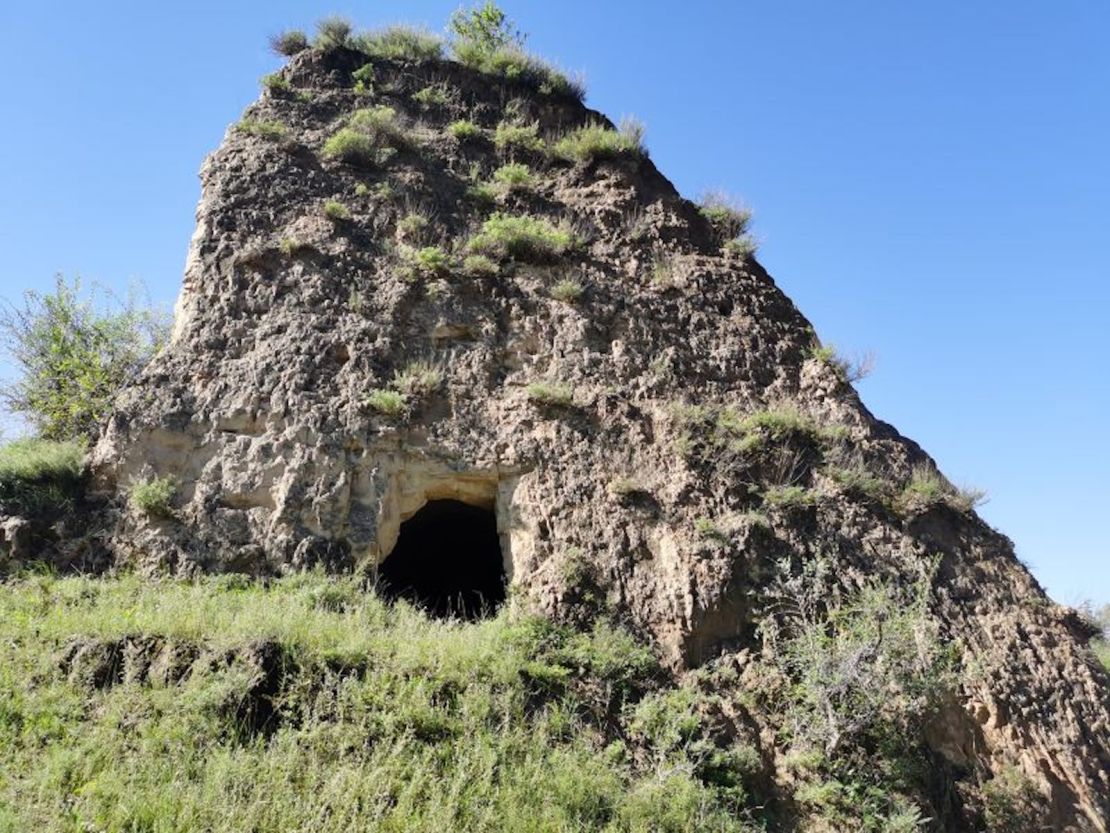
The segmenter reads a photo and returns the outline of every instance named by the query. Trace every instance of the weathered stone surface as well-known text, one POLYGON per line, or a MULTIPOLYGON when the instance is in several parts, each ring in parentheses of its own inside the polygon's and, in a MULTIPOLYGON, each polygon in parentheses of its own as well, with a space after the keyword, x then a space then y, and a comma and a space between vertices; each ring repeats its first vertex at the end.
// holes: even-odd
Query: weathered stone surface
POLYGON ((353 92, 348 73, 362 62, 351 52, 301 54, 284 72, 306 100, 266 94, 247 116, 287 123, 291 140, 281 144, 232 130, 202 169, 203 190, 172 343, 124 395, 92 458, 101 491, 123 495, 136 478, 171 474, 179 485, 172 519, 150 519, 125 511, 112 539, 117 559, 155 572, 240 571, 269 574, 312 567, 370 570, 389 554, 402 521, 431 499, 452 497, 496 510, 508 576, 535 606, 554 615, 572 615, 581 598, 567 564, 578 559, 606 604, 650 637, 677 671, 732 652, 744 669, 755 664, 754 606, 777 560, 834 557, 845 589, 873 577, 911 577, 938 556, 934 614, 979 673, 934 728, 933 749, 974 782, 1016 764, 1049 795, 1052 829, 1106 831, 1110 802, 1110 689, 1068 621, 1014 557, 1010 543, 971 514, 940 504, 905 513, 844 487, 806 453, 759 462, 684 427, 684 406, 727 407, 742 415, 789 402, 889 484, 905 484, 913 466, 930 462, 921 449, 872 416, 830 364, 814 356, 812 328, 754 259, 722 254, 706 221, 645 158, 623 157, 574 166, 530 152, 500 153, 489 139, 458 142, 443 128, 464 115, 491 132, 508 108, 549 134, 603 118, 573 101, 537 95, 444 62, 404 67, 381 61, 371 99, 353 92), (540 173, 537 192, 500 197, 502 210, 568 219, 585 243, 554 265, 506 264, 497 276, 409 277, 397 262, 398 220, 415 210, 432 219, 422 244, 458 252, 488 212, 468 194, 473 170, 484 178, 507 157, 527 162, 540 173), (355 108, 382 103, 397 108, 416 141, 377 169, 361 170, 321 157, 322 143, 355 108), (437 364, 444 382, 397 417, 378 416, 363 401, 414 360, 437 364), (764 505, 760 489, 778 484, 800 485, 816 497, 801 506, 764 505), (526 391, 536 381, 560 382, 574 390, 571 405, 539 405, 526 391), (421 107, 411 93, 440 81, 453 93, 446 107, 421 107), (568 276, 586 288, 574 305, 551 299, 550 287, 568 276), (341 200, 353 216, 335 224, 321 213, 325 200, 341 200), (698 533, 700 520, 713 523, 716 537, 698 533))

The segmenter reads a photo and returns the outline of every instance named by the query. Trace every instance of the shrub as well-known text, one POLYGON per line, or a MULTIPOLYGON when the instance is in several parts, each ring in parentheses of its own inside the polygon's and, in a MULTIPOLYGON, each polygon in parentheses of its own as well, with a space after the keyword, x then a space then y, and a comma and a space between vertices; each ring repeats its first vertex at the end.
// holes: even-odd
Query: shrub
POLYGON ((528 165, 517 163, 512 163, 501 166, 494 172, 492 178, 495 185, 502 193, 510 193, 516 191, 527 191, 535 188, 536 180, 528 165))
POLYGON ((470 240, 468 247, 472 253, 482 254, 501 259, 513 259, 525 262, 540 263, 558 259, 576 246, 575 236, 567 227, 555 227, 546 219, 527 216, 513 216, 496 213, 485 221, 479 234, 470 240))
POLYGON ((758 251, 758 246, 754 238, 748 234, 744 234, 737 238, 726 242, 723 247, 725 252, 743 259, 747 259, 753 256, 758 251))
POLYGON ((552 149, 555 156, 571 161, 582 163, 600 159, 608 159, 624 156, 642 157, 645 153, 642 143, 643 128, 639 123, 629 121, 622 125, 620 130, 615 130, 596 123, 579 128, 565 135, 555 142, 552 149))
POLYGON ((927 464, 918 464, 912 468, 910 480, 905 486, 901 495, 900 503, 903 509, 910 510, 943 503, 960 512, 969 512, 986 501, 986 493, 980 490, 963 488, 957 488, 942 477, 935 467, 927 464))
POLYGON ((350 210, 343 203, 333 200, 328 200, 324 206, 324 214, 330 220, 337 223, 349 221, 351 218, 350 210))
POLYGON ((477 53, 491 54, 502 48, 514 46, 519 47, 523 46, 526 36, 518 30, 501 9, 490 0, 486 0, 483 5, 469 10, 460 8, 450 17, 449 30, 456 36, 456 49, 460 45, 477 53))
POLYGON ((289 128, 281 122, 274 120, 243 119, 236 126, 237 131, 246 135, 259 137, 273 142, 284 143, 290 138, 289 128))
POLYGON ((503 119, 497 126, 494 135, 495 146, 502 151, 516 149, 537 152, 545 149, 545 142, 539 134, 539 127, 537 123, 521 124, 503 119))
POLYGON ((448 131, 452 136, 460 141, 472 140, 481 137, 482 133, 481 129, 471 121, 465 120, 460 120, 449 125, 448 131))
POLYGON ((354 41, 355 48, 369 56, 400 62, 414 63, 443 58, 443 41, 438 36, 416 28, 398 25, 360 35, 354 41))
POLYGON ((394 390, 384 389, 371 390, 366 397, 365 402, 371 409, 380 414, 392 417, 400 415, 405 411, 407 404, 404 394, 394 390))
POLYGON ((119 390, 145 366, 168 338, 171 321, 167 315, 141 304, 133 291, 126 299, 105 298, 95 290, 85 293, 79 279, 69 281, 58 275, 52 292, 26 292, 21 307, 8 305, 0 311, 0 343, 19 373, 18 379, 0 388, 0 399, 10 410, 24 415, 44 440, 65 440, 93 436, 119 390))
POLYGON ((279 244, 279 248, 283 255, 290 258, 295 257, 302 253, 309 252, 314 248, 312 244, 293 237, 286 237, 281 240, 279 244))
POLYGON ((815 344, 811 349, 810 356, 814 359, 830 366, 841 380, 847 383, 855 383, 869 376, 874 366, 874 358, 873 354, 868 353, 851 360, 839 353, 834 345, 821 346, 815 344))
POLYGON ((280 95, 290 93, 292 88, 288 80, 279 72, 264 75, 261 79, 262 86, 272 93, 280 95))
POLYGON ((441 275, 449 271, 450 267, 450 258, 441 248, 432 246, 419 249, 403 249, 401 253, 403 268, 403 276, 407 280, 414 280, 420 277, 433 277, 441 275))
POLYGON ((272 36, 269 42, 271 50, 276 54, 287 57, 295 55, 303 51, 309 47, 309 42, 305 33, 300 30, 289 30, 272 36))
POLYGON ((491 52, 467 43, 456 43, 454 47, 455 57, 463 64, 484 73, 526 85, 542 94, 570 97, 580 101, 586 96, 583 84, 578 80, 570 78, 552 65, 513 46, 505 46, 491 52))
POLYGON ((989 833, 1024 833, 1028 831, 1044 829, 1043 808, 1046 800, 1029 778, 1016 767, 1011 766, 1004 769, 982 787, 985 820, 989 833))
POLYGON ((372 91, 373 85, 376 79, 376 75, 374 67, 372 63, 367 63, 352 73, 352 79, 355 83, 355 91, 359 93, 368 93, 372 91))
POLYGON ((379 163, 383 158, 383 150, 408 146, 409 138, 397 120, 396 113, 392 108, 381 106, 357 110, 350 119, 347 126, 339 130, 326 141, 323 150, 325 156, 338 159, 349 164, 365 166, 379 163))
POLYGON ((563 279, 556 283, 550 290, 551 297, 556 300, 568 303, 573 303, 580 299, 584 292, 582 285, 578 282, 572 279, 563 279))
POLYGON ((369 136, 349 128, 343 128, 338 131, 327 140, 323 148, 324 155, 354 165, 366 166, 375 164, 378 158, 377 154, 378 148, 369 136))
POLYGON ((347 19, 336 16, 329 16, 317 22, 317 35, 313 43, 314 47, 325 51, 351 46, 352 25, 347 19))
POLYGON ((129 492, 129 502, 134 509, 149 516, 166 518, 172 516, 172 503, 177 490, 177 483, 171 475, 140 480, 131 486, 129 492))
POLYGON ((499 265, 493 260, 483 255, 469 255, 463 261, 462 267, 465 274, 475 277, 490 277, 500 273, 499 265))
POLYGON ((409 364, 401 371, 396 373, 391 385, 397 390, 405 394, 413 396, 425 396, 435 391, 443 383, 443 373, 441 369, 429 362, 417 361, 409 364))
POLYGON ((418 212, 411 212, 397 222, 397 231, 399 236, 403 239, 411 240, 418 239, 425 234, 430 224, 428 217, 418 212))
POLYGON ((443 107, 449 102, 449 95, 447 89, 442 85, 430 85, 423 88, 412 96, 413 100, 425 107, 443 107))
POLYGON ((475 183, 467 188, 466 194, 469 199, 480 206, 487 207, 494 205, 496 203, 498 195, 498 190, 495 186, 488 183, 475 183))
POLYGON ((812 505, 816 502, 816 494, 812 491, 797 485, 777 485, 769 488, 763 493, 764 501, 771 505, 786 508, 799 508, 812 505))
POLYGON ((730 542, 730 538, 726 531, 721 528, 716 522, 709 518, 700 517, 695 519, 694 524, 695 532, 702 538, 713 541, 717 543, 726 544, 730 542))
POLYGON ((747 231, 750 224, 752 214, 749 208, 737 204, 727 196, 719 192, 706 192, 700 201, 699 210, 702 215, 712 226, 722 245, 729 240, 735 239, 747 231))
POLYGON ((58 442, 39 439, 16 440, 0 448, 0 514, 38 516, 70 509, 79 493, 82 479, 84 447, 81 443, 73 441, 58 442))
POLYGON ((356 197, 368 197, 371 193, 371 189, 368 184, 360 182, 356 184, 354 191, 356 197))
POLYGON ((573 405, 573 391, 571 387, 563 383, 541 382, 530 383, 526 388, 526 394, 530 400, 546 405, 565 406, 573 405))

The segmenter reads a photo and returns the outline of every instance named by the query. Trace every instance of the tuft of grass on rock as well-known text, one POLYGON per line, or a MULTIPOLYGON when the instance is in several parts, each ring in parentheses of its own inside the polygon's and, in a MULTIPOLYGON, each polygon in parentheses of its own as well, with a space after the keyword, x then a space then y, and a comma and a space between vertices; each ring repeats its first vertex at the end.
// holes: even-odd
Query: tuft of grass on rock
POLYGON ((450 98, 447 88, 441 84, 427 86, 412 95, 413 100, 427 108, 442 107, 446 106, 449 102, 450 98))
POLYGON ((530 400, 544 405, 565 407, 573 404, 573 389, 567 384, 556 382, 535 382, 528 385, 525 390, 527 395, 530 400))
POLYGON ((337 223, 348 222, 351 218, 351 213, 348 207, 339 201, 329 200, 324 205, 324 213, 327 218, 333 222, 337 223))
POLYGON ((283 122, 273 120, 242 119, 236 126, 236 130, 244 135, 254 136, 278 143, 285 143, 290 137, 290 130, 283 122))
POLYGON ((451 270, 451 258, 441 247, 429 246, 418 249, 403 247, 400 252, 402 268, 402 276, 407 280, 412 281, 422 277, 428 278, 442 276, 451 270))
POLYGON ((423 397, 432 393, 440 387, 444 378, 442 370, 434 364, 424 361, 417 361, 409 363, 403 370, 396 373, 391 384, 394 389, 406 395, 417 397, 423 397))
POLYGON ((503 152, 517 150, 532 152, 543 152, 546 148, 546 143, 539 133, 538 123, 523 124, 510 120, 503 120, 497 126, 494 133, 494 143, 498 150, 503 152))
POLYGON ((939 504, 944 504, 959 512, 968 513, 986 501, 987 497, 986 493, 980 490, 956 487, 943 478, 936 468, 927 464, 920 464, 913 467, 910 479, 902 491, 898 502, 902 509, 910 511, 939 504))
POLYGON ((474 123, 468 120, 459 120, 452 123, 447 129, 449 134, 459 141, 469 141, 482 137, 482 131, 480 127, 474 123))
POLYGON ((584 292, 583 286, 577 281, 567 278, 559 281, 551 287, 550 294, 553 299, 566 303, 575 303, 581 298, 584 292))
POLYGON ((286 57, 291 57, 309 48, 309 41, 305 33, 300 30, 288 30, 272 36, 269 41, 270 48, 275 54, 286 57))
POLYGON ((410 146, 411 138, 399 122, 395 109, 385 106, 358 109, 351 117, 346 127, 341 128, 326 141, 323 150, 323 155, 357 166, 371 166, 379 163, 385 158, 384 152, 390 149, 400 149, 410 146))
POLYGON ((500 268, 498 263, 485 255, 469 255, 463 260, 462 269, 465 274, 474 277, 491 277, 499 274, 500 268))
POLYGON ((548 220, 540 217, 507 215, 499 212, 487 219, 478 234, 469 241, 468 248, 471 253, 482 254, 501 260, 511 259, 531 263, 545 263, 557 260, 575 248, 577 241, 573 232, 565 226, 555 226, 548 220))
POLYGON ((776 485, 766 489, 763 495, 764 502, 769 505, 788 509, 806 507, 816 503, 817 496, 815 492, 797 485, 776 485))
POLYGON ((623 157, 640 158, 646 154, 642 142, 643 128, 640 123, 629 120, 622 125, 619 131, 597 123, 584 126, 568 133, 554 143, 551 150, 555 156, 570 161, 582 163, 598 160, 623 157))
POLYGON ((456 42, 453 46, 456 58, 460 63, 484 73, 502 78, 511 82, 522 83, 543 94, 568 97, 581 101, 585 96, 585 87, 581 81, 570 77, 549 63, 527 53, 515 45, 505 45, 491 50, 479 44, 456 42))
POLYGON ((172 503, 177 491, 177 481, 171 476, 163 476, 145 479, 135 482, 130 488, 128 497, 130 505, 137 511, 150 517, 167 518, 172 516, 172 503))
POLYGON ((367 406, 379 414, 390 417, 395 417, 405 413, 407 402, 405 395, 399 391, 388 389, 376 389, 369 392, 364 400, 367 406))
POLYGON ((498 168, 492 175, 492 181, 495 188, 503 194, 507 194, 515 192, 526 192, 534 189, 536 185, 536 179, 529 166, 521 163, 509 163, 498 168))
POLYGON ((379 58, 402 63, 417 63, 443 59, 444 47, 443 39, 425 30, 403 25, 395 25, 383 29, 361 34, 353 38, 353 47, 370 57, 379 58))
POLYGON ((317 34, 312 44, 314 48, 324 51, 329 51, 351 46, 351 39, 353 27, 350 21, 340 16, 330 16, 322 19, 316 24, 317 34))

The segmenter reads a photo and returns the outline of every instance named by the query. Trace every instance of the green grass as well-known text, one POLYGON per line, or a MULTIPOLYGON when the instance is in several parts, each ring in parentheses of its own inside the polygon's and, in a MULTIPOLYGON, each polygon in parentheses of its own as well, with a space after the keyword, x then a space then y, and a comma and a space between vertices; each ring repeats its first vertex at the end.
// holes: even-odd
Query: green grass
POLYGON ((424 30, 402 25, 397 25, 355 36, 352 45, 367 56, 405 63, 415 63, 442 59, 444 48, 443 40, 437 36, 424 30))
POLYGON ((152 517, 170 517, 172 513, 172 503, 177 491, 177 482, 172 476, 164 476, 146 479, 138 481, 129 488, 129 502, 135 510, 152 517))
POLYGON ((584 292, 584 288, 579 282, 572 279, 562 279, 552 286, 550 290, 550 294, 553 299, 566 303, 575 303, 581 298, 584 292))
POLYGON ((918 464, 912 470, 910 479, 906 484, 901 494, 899 502, 902 509, 908 511, 940 504, 944 504, 959 512, 967 513, 986 501, 987 497, 985 493, 977 489, 959 488, 952 485, 932 466, 927 464, 918 464))
POLYGON ((478 235, 471 239, 468 246, 471 253, 482 254, 502 260, 509 259, 532 263, 542 263, 555 261, 567 254, 577 245, 576 237, 570 229, 564 226, 557 227, 545 218, 526 216, 514 216, 501 213, 496 213, 485 221, 478 235))
POLYGON ((451 268, 452 262, 450 257, 441 247, 431 246, 415 249, 406 246, 399 249, 402 276, 407 280, 415 280, 421 277, 436 277, 445 275, 451 268))
POLYGON ((463 259, 462 268, 464 273, 473 277, 491 277, 499 274, 500 268, 497 262, 484 255, 470 255, 463 259))
POLYGON ((237 131, 246 135, 258 137, 275 142, 282 143, 290 139, 290 129, 280 121, 270 120, 243 119, 236 126, 237 131))
POLYGON ((72 441, 58 442, 36 439, 16 440, 0 448, 0 512, 33 516, 70 509, 79 495, 82 480, 84 447, 82 443, 72 441))
POLYGON ((343 17, 335 16, 330 16, 319 20, 316 26, 318 32, 312 44, 314 48, 327 51, 351 46, 351 37, 353 29, 351 22, 343 17))
POLYGON ((406 147, 411 143, 410 137, 398 121, 396 111, 386 106, 358 109, 350 118, 347 125, 339 130, 326 141, 323 150, 324 156, 340 160, 353 165, 368 166, 380 163, 384 151, 391 148, 398 149, 406 147))
POLYGON ((386 389, 377 389, 369 392, 365 399, 367 406, 377 413, 391 417, 403 414, 407 406, 407 401, 405 395, 398 391, 386 389))
POLYGON ((619 131, 597 124, 584 126, 565 135, 555 142, 552 148, 554 155, 560 158, 581 163, 601 159, 610 159, 624 156, 638 158, 643 156, 645 152, 642 142, 643 129, 639 124, 629 121, 619 131))
POLYGON ((417 92, 412 96, 413 100, 425 107, 444 107, 449 101, 449 94, 447 88, 441 84, 439 85, 430 85, 423 88, 417 92))
POLYGON ((269 42, 271 50, 278 55, 286 57, 291 57, 309 48, 309 42, 305 33, 300 30, 289 30, 277 34, 271 37, 269 42))
POLYGON ((333 200, 325 202, 323 211, 326 217, 330 220, 337 223, 349 221, 351 218, 351 214, 349 208, 341 202, 333 200))
POLYGON ((459 120, 454 122, 447 128, 450 135, 460 141, 474 140, 482 136, 481 128, 469 120, 459 120))
POLYGON ((530 400, 546 405, 560 406, 565 407, 573 404, 573 390, 569 385, 558 382, 535 382, 526 386, 526 394, 530 400))
POLYGON ((516 192, 526 192, 534 189, 536 185, 536 179, 529 166, 521 163, 509 163, 498 168, 492 175, 492 181, 495 188, 501 193, 506 194, 516 192))
POLYGON ((403 370, 396 372, 391 385, 401 393, 412 396, 421 397, 429 395, 441 386, 444 376, 442 370, 437 366, 429 362, 422 361, 410 362, 403 370))
POLYGON ((585 86, 576 79, 572 79, 551 64, 510 45, 492 50, 471 43, 455 42, 454 47, 455 57, 463 64, 479 71, 511 81, 525 84, 543 94, 565 96, 581 101, 585 96, 585 86))
POLYGON ((407 605, 387 606, 353 579, 308 574, 256 584, 233 576, 189 582, 33 577, 0 584, 0 829, 61 833, 81 830, 347 833, 352 830, 401 831, 673 833, 752 830, 742 819, 747 760, 742 750, 705 767, 707 743, 694 719, 701 694, 669 685, 648 651, 625 631, 603 621, 581 633, 507 611, 473 625, 430 620, 407 605), (139 652, 122 661, 124 673, 115 683, 95 687, 87 674, 59 670, 65 645, 111 646, 125 639, 154 646, 155 657, 172 656, 168 644, 186 658, 177 676, 160 673, 166 663, 145 669, 139 652), (268 677, 259 672, 260 646, 273 646, 277 661, 268 677), (273 710, 263 732, 247 719, 258 706, 273 710), (275 681, 271 694, 259 687, 259 679, 275 681))
POLYGON ((540 152, 546 150, 546 143, 539 133, 539 127, 537 123, 523 124, 508 120, 503 120, 497 126, 494 133, 494 143, 498 150, 502 151, 513 150, 521 150, 533 152, 540 152))

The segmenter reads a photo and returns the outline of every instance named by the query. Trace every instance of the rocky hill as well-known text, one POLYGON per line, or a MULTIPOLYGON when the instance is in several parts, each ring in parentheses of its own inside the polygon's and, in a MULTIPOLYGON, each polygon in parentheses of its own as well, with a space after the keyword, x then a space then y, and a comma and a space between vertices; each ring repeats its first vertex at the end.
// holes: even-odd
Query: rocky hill
MULTIPOLYGON (((647 785, 673 771, 689 778, 702 810, 669 827, 659 807, 635 824, 615 808, 571 829, 729 829, 734 822, 785 830, 1110 830, 1110 687, 1077 614, 1052 603, 1014 555, 1010 542, 974 514, 974 497, 953 487, 919 447, 867 412, 851 385, 851 369, 828 349, 755 258, 742 210, 685 200, 651 162, 635 124, 616 128, 558 71, 513 52, 449 60, 424 36, 397 30, 356 39, 337 36, 296 52, 202 167, 203 190, 171 344, 122 396, 91 457, 97 494, 113 508, 103 534, 111 567, 187 579, 220 573, 272 578, 313 570, 355 586, 462 620, 441 625, 463 643, 518 615, 568 630, 528 645, 518 720, 569 702, 587 747, 616 756, 647 785), (568 660, 567 640, 616 626, 649 651, 657 670, 607 678, 594 658, 568 660), (643 741, 653 714, 670 715, 673 742, 643 741)), ((165 621, 151 631, 118 629, 71 644, 58 666, 65 679, 102 691, 116 684, 171 686, 198 662, 240 668, 254 681, 237 719, 263 741, 295 679, 266 644, 220 654, 204 630, 167 641, 165 621)), ((425 703, 428 725, 464 719, 453 712, 482 673, 480 663, 425 703)), ((374 680, 372 652, 308 678, 374 680)), ((449 757, 465 745, 465 733, 428 731, 449 757)), ((280 725, 305 726, 303 710, 280 725)), ((321 738, 319 755, 339 754, 321 738)))

